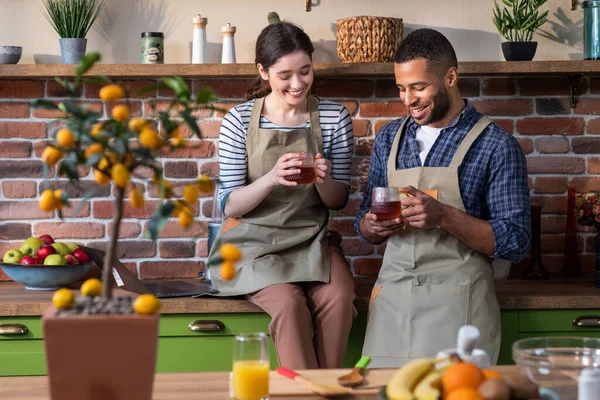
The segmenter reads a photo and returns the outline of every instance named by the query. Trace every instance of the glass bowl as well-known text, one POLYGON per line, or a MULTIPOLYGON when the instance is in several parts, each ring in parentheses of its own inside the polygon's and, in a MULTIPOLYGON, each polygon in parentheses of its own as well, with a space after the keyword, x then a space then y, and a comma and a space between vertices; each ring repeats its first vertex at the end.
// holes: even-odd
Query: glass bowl
POLYGON ((516 341, 513 345, 513 358, 516 364, 521 367, 532 381, 541 387, 558 389, 562 392, 571 390, 576 391, 579 376, 582 369, 587 368, 600 368, 600 339, 585 337, 534 337, 516 341))

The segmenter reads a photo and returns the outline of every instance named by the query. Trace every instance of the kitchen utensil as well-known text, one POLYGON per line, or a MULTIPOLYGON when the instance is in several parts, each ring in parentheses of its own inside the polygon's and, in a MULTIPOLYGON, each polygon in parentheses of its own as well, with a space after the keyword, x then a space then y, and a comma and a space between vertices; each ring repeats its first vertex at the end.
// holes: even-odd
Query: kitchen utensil
POLYGON ((279 374, 295 381, 306 385, 314 392, 322 396, 327 397, 332 397, 344 395, 348 394, 352 392, 350 389, 346 388, 320 384, 312 381, 305 377, 290 369, 283 367, 278 367, 275 371, 279 374))
POLYGON ((364 379, 365 370, 371 360, 369 356, 362 356, 359 360, 354 367, 351 372, 338 378, 338 383, 343 386, 350 387, 358 386, 363 383, 364 379))
POLYGON ((21 58, 22 52, 22 47, 18 46, 0 46, 0 64, 17 64, 21 58))

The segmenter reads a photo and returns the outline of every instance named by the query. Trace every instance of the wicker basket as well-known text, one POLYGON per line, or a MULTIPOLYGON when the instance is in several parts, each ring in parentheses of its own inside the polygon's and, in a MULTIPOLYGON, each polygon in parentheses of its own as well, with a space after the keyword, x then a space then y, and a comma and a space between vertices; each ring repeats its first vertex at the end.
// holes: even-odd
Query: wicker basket
POLYGON ((340 60, 345 63, 358 62, 387 62, 392 61, 396 50, 402 41, 403 33, 403 21, 399 18, 364 16, 359 16, 350 18, 340 19, 336 23, 337 55, 340 60))

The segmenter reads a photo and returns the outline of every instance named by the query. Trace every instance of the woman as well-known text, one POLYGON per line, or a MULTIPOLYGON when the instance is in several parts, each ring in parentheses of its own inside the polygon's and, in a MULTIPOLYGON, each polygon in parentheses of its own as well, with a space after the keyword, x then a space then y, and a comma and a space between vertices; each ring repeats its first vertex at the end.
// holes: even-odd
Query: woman
POLYGON ((222 186, 218 195, 226 218, 216 238, 209 257, 217 254, 222 243, 231 243, 240 247, 244 258, 236 265, 237 273, 232 281, 224 281, 219 278, 218 266, 210 268, 214 287, 223 295, 244 295, 248 300, 264 309, 271 317, 270 334, 276 348, 280 365, 294 369, 339 368, 343 362, 353 318, 356 316, 354 283, 352 275, 339 246, 329 245, 326 233, 329 209, 342 209, 347 202, 353 140, 351 117, 344 106, 308 95, 313 79, 312 57, 313 45, 302 29, 285 21, 267 26, 258 37, 256 44, 256 63, 260 77, 247 95, 247 102, 231 109, 222 122, 219 143, 220 177, 222 186), (298 156, 303 152, 316 155, 314 163, 315 181, 301 186, 284 178, 300 173, 298 156))

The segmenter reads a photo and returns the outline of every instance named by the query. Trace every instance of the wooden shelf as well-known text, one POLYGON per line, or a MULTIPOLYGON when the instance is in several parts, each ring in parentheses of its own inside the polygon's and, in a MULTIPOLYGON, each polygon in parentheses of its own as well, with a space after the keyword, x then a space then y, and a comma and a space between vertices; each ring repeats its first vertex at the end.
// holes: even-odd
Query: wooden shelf
MULTIPOLYGON (((256 76, 256 67, 252 64, 203 64, 199 65, 183 64, 148 65, 132 64, 98 64, 89 73, 93 75, 105 75, 116 78, 151 78, 164 76, 177 75, 186 78, 247 78, 256 76)), ((464 62, 459 64, 459 71, 462 76, 497 76, 540 75, 587 75, 600 74, 600 61, 590 61, 578 60, 574 61, 490 62, 464 62)), ((393 63, 358 63, 354 64, 332 63, 314 64, 317 77, 340 77, 389 78, 393 77, 393 63)), ((20 65, 0 65, 0 79, 20 79, 62 77, 72 77, 75 73, 75 65, 49 64, 22 64, 20 65)))

